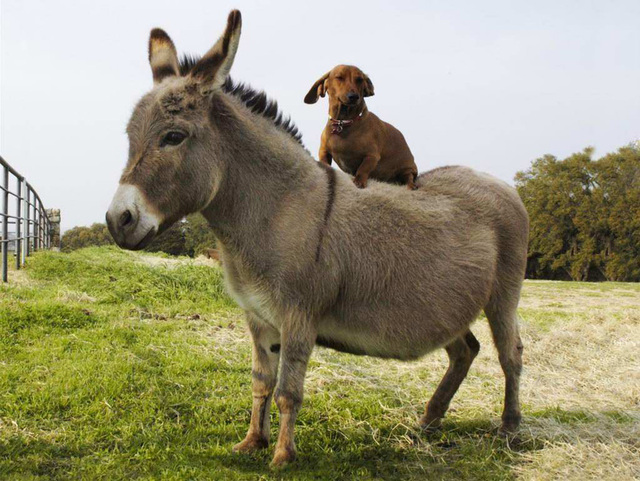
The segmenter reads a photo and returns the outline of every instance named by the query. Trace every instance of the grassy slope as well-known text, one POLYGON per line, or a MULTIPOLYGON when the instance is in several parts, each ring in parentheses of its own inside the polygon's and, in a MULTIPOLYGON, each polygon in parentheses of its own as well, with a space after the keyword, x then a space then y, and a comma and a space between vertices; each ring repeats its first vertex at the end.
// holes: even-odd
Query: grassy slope
MULTIPOLYGON (((40 253, 30 259, 26 271, 12 274, 13 283, 0 287, 0 479, 333 479, 608 479, 632 479, 640 474, 640 313, 640 285, 527 282, 521 309, 526 364, 522 389, 524 422, 519 442, 512 447, 494 435, 500 416, 503 380, 485 321, 474 326, 483 347, 439 434, 428 437, 416 431, 417 416, 445 370, 445 355, 437 352, 416 363, 403 363, 346 355, 323 349, 316 350, 308 376, 306 397, 297 428, 299 461, 279 473, 268 469, 271 450, 254 456, 233 455, 229 450, 247 429, 250 403, 250 347, 240 312, 223 293, 220 270, 203 265, 99 247, 70 254, 40 253)), ((272 408, 273 433, 277 427, 276 407, 272 408)))

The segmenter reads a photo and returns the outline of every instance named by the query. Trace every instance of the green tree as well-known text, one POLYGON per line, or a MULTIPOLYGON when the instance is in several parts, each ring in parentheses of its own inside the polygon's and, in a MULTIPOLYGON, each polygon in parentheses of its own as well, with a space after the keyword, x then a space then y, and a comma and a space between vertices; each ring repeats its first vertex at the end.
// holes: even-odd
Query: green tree
POLYGON ((620 149, 617 153, 608 154, 598 162, 597 182, 603 207, 603 216, 606 220, 602 232, 604 248, 601 254, 604 273, 607 279, 619 281, 625 280, 640 281, 640 149, 631 146, 620 149))
POLYGON ((527 270, 528 277, 538 278, 586 280, 640 280, 640 151, 631 145, 594 162, 592 158, 594 149, 588 148, 563 160, 548 155, 534 161, 530 169, 515 175, 516 187, 529 213, 531 225, 530 234, 529 259, 527 270))
POLYGON ((145 251, 152 252, 164 252, 168 254, 176 256, 180 255, 191 256, 194 254, 186 249, 186 244, 185 229, 186 231, 185 221, 178 221, 165 231, 156 237, 145 249, 145 251))
POLYGON ((205 218, 201 214, 197 213, 187 217, 187 229, 185 234, 186 238, 185 247, 196 256, 203 254, 207 249, 214 248, 217 244, 214 234, 205 218))
POLYGON ((145 250, 152 252, 156 252, 161 251, 173 255, 181 255, 194 257, 203 253, 207 249, 215 247, 216 240, 211 229, 206 221, 201 214, 197 213, 188 216, 184 219, 176 223, 166 231, 156 238, 145 250))
POLYGON ((101 223, 93 223, 90 227, 82 226, 77 226, 64 232, 61 241, 61 251, 68 252, 78 249, 91 246, 96 246, 109 245, 114 243, 106 225, 101 223))

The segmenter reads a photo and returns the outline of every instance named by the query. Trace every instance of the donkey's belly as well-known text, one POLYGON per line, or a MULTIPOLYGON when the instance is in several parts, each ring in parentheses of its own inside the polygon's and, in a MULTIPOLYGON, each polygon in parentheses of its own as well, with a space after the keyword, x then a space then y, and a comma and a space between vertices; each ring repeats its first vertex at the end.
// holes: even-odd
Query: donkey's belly
MULTIPOLYGON (((416 359, 441 346, 443 342, 439 339, 456 337, 453 335, 438 336, 439 342, 434 339, 429 339, 426 332, 421 329, 408 329, 401 320, 384 322, 358 322, 354 319, 346 319, 326 318, 318 324, 317 344, 343 352, 359 355, 406 360, 416 359)), ((380 317, 376 321, 381 321, 380 317)))

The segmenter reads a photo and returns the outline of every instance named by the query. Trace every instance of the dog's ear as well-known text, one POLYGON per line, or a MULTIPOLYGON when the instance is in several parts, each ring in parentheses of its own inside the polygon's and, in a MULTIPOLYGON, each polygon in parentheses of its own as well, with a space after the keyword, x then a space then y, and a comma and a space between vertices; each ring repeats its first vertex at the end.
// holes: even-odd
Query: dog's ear
POLYGON ((325 97, 327 88, 326 87, 326 83, 331 72, 328 72, 315 82, 309 91, 304 98, 304 102, 308 104, 312 104, 316 103, 319 97, 325 97))
POLYGON ((364 98, 365 97, 369 97, 375 95, 374 91, 374 87, 372 82, 370 78, 366 75, 365 76, 365 85, 363 93, 364 98))

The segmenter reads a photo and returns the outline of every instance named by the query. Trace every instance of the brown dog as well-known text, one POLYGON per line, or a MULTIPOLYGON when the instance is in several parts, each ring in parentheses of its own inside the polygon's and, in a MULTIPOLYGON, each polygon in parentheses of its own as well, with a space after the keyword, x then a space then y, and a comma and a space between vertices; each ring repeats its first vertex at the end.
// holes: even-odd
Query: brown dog
POLYGON ((369 177, 382 181, 405 184, 412 190, 416 188, 414 182, 417 175, 417 168, 412 154, 401 132, 390 124, 381 120, 374 114, 368 111, 364 98, 374 95, 374 88, 370 78, 355 66, 338 65, 314 83, 304 100, 308 104, 316 103, 319 97, 329 96, 329 119, 322 134, 319 152, 319 161, 330 166, 333 159, 342 170, 354 176, 353 182, 360 188, 365 188, 369 177))

